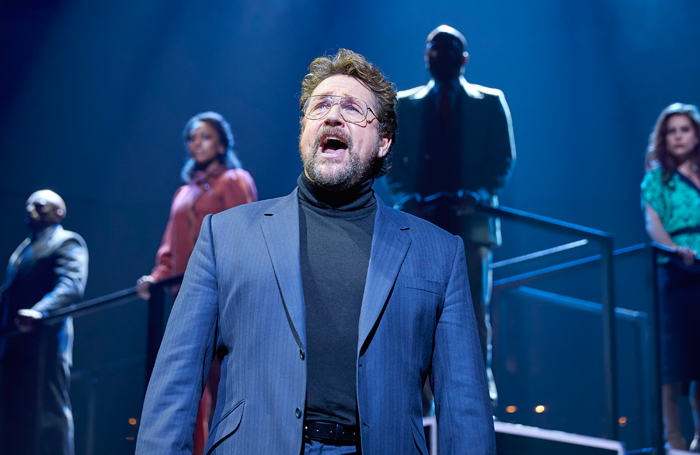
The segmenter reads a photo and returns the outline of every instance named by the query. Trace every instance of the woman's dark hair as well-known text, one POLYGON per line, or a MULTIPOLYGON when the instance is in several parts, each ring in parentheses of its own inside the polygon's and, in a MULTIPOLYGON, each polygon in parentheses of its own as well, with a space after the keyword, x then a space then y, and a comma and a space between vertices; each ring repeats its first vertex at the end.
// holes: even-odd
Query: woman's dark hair
MULTIPOLYGON (((666 107, 660 115, 650 136, 645 162, 646 173, 659 167, 663 169, 663 182, 668 183, 675 170, 682 162, 674 155, 668 151, 666 140, 668 120, 674 115, 684 115, 691 121, 696 137, 700 138, 700 113, 695 105, 678 103, 674 103, 666 107)), ((691 152, 689 158, 696 166, 700 166, 700 141, 691 152)))
MULTIPOLYGON (((320 57, 315 59, 309 67, 309 72, 302 81, 302 90, 299 102, 301 109, 316 88, 323 80, 336 75, 345 75, 355 78, 370 90, 377 104, 376 109, 376 115, 379 122, 379 137, 391 137, 392 144, 386 156, 376 160, 371 177, 382 177, 388 169, 388 159, 396 139, 395 134, 397 127, 397 120, 396 107, 397 101, 395 86, 387 80, 378 67, 368 61, 361 55, 346 49, 341 48, 336 55, 320 57)), ((303 129, 304 123, 304 118, 303 113, 300 119, 303 129)))
MULTIPOLYGON (((241 168, 241 164, 233 149, 234 141, 230 126, 226 120, 219 114, 215 112, 210 111, 200 113, 194 116, 188 121, 183 130, 183 141, 189 157, 189 149, 188 144, 191 132, 196 123, 200 122, 204 122, 216 130, 221 143, 225 149, 225 153, 218 155, 219 161, 230 169, 236 169, 241 168)), ((186 184, 190 182, 196 170, 196 164, 193 158, 188 157, 181 171, 181 177, 186 184)))

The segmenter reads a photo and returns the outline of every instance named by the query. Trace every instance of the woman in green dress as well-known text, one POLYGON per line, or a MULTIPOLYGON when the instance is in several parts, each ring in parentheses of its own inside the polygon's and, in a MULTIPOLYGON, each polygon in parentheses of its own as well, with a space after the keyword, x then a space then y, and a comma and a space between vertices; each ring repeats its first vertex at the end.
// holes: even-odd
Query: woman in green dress
POLYGON ((686 441, 681 432, 679 401, 681 395, 688 395, 691 383, 694 390, 690 399, 695 423, 695 435, 690 447, 691 451, 700 452, 698 419, 696 406, 700 401, 700 388, 694 385, 700 378, 700 262, 696 259, 700 246, 700 113, 695 105, 674 103, 663 110, 650 137, 646 163, 647 172, 641 186, 647 232, 653 241, 676 250, 677 256, 660 258, 658 267, 659 287, 659 311, 661 346, 662 404, 667 448, 687 450, 686 441))

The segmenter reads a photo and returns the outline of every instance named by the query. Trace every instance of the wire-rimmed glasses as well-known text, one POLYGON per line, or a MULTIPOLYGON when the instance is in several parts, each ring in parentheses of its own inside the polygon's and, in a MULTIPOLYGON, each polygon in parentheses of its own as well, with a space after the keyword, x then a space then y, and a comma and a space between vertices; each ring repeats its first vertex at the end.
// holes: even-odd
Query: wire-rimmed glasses
POLYGON ((358 124, 366 121, 369 111, 376 117, 377 117, 373 110, 369 107, 365 101, 351 96, 331 95, 315 95, 309 97, 304 104, 303 115, 310 120, 319 120, 325 118, 331 110, 334 104, 338 104, 342 118, 349 122, 358 124))

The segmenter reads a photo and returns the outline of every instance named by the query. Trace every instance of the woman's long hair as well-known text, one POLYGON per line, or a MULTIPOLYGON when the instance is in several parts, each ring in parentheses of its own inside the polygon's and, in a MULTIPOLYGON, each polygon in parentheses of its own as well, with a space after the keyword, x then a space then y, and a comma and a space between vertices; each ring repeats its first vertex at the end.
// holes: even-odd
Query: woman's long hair
POLYGON ((181 171, 181 178, 186 183, 190 183, 196 169, 196 164, 194 159, 189 156, 189 148, 188 143, 190 139, 190 134, 193 127, 197 122, 205 122, 217 131, 221 143, 225 149, 225 153, 218 155, 219 162, 226 165, 228 169, 237 169, 241 168, 241 164, 233 149, 234 139, 228 122, 219 114, 215 112, 210 111, 197 114, 188 121, 183 131, 183 138, 188 157, 181 171))
MULTIPOLYGON (((660 115, 650 136, 645 162, 645 170, 648 172, 659 167, 663 169, 663 180, 664 184, 668 183, 675 170, 682 162, 680 159, 668 151, 666 139, 668 121, 671 116, 676 115, 684 115, 691 121, 696 137, 700 138, 700 113, 695 105, 678 103, 674 103, 666 107, 660 115)), ((689 158, 696 166, 700 166, 700 141, 691 152, 689 158)))

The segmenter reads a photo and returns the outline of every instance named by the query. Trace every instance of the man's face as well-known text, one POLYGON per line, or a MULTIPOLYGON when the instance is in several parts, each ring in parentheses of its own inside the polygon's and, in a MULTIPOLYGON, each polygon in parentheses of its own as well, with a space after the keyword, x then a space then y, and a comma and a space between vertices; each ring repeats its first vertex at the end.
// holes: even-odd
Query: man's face
POLYGON ((460 40, 455 36, 448 33, 438 33, 426 46, 426 62, 433 77, 437 80, 443 82, 459 77, 462 71, 462 67, 466 62, 467 57, 460 40))
MULTIPOLYGON (((368 179, 376 159, 386 156, 391 144, 391 138, 379 138, 379 122, 372 112, 368 113, 367 120, 359 124, 347 122, 341 115, 339 105, 334 104, 325 118, 318 120, 304 119, 299 142, 299 149, 306 176, 315 183, 327 189, 337 191, 355 187, 368 179)), ((323 80, 314 91, 312 95, 328 95, 349 96, 361 99, 376 113, 376 104, 370 90, 353 77, 342 75, 336 75, 323 80)))
POLYGON ((43 190, 32 194, 27 201, 25 207, 27 218, 27 223, 31 229, 39 229, 54 224, 59 224, 65 216, 65 205, 62 199, 55 193, 51 191, 43 190))

